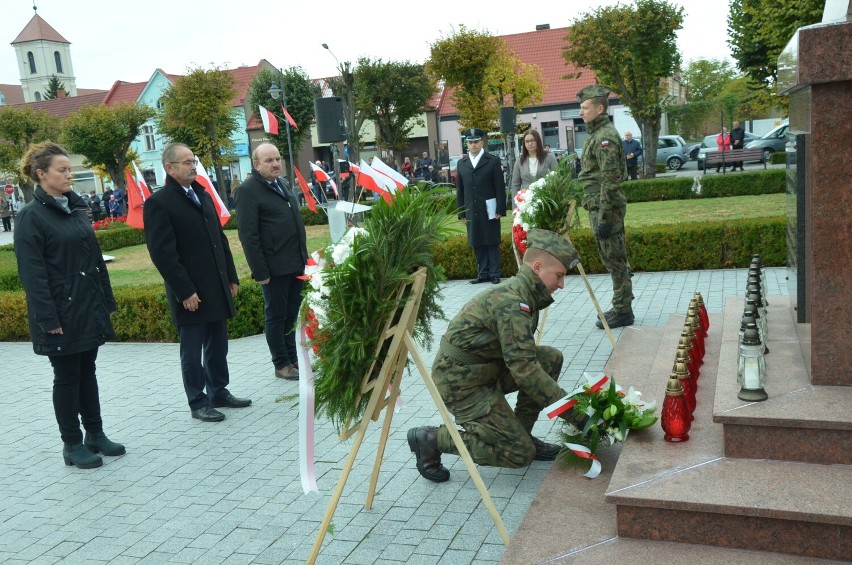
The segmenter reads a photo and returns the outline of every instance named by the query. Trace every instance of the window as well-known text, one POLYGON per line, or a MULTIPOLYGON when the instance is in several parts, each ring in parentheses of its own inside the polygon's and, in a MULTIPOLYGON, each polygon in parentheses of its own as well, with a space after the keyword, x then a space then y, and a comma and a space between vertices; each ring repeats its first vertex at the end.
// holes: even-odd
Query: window
POLYGON ((0 106, 5 105, 6 103, 6 98, 4 94, 0 90, 0 106))
POLYGON ((56 51, 55 50, 54 55, 56 67, 56 72, 62 74, 63 70, 60 52, 56 51))
POLYGON ((33 53, 31 51, 27 53, 27 57, 30 70, 30 74, 36 74, 36 67, 33 53))
POLYGON ((552 150, 560 147, 559 142, 559 123, 555 121, 550 122, 542 122, 541 127, 541 133, 543 145, 550 145, 552 150))
POLYGON ((34 97, 35 101, 41 101, 42 99, 41 93, 37 91, 34 93, 34 97))
POLYGON ((164 106, 164 102, 163 102, 162 98, 159 98, 156 103, 156 107, 158 110, 162 110, 164 106))
POLYGON ((149 125, 145 125, 142 129, 144 139, 145 149, 147 151, 155 151, 156 147, 154 135, 153 126, 149 125))

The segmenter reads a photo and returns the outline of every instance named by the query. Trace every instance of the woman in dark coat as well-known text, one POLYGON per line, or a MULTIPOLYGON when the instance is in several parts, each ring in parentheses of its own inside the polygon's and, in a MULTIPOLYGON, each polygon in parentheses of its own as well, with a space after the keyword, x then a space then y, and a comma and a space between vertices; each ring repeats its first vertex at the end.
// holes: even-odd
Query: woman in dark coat
POLYGON ((21 282, 26 294, 29 326, 35 354, 47 355, 54 369, 53 404, 64 447, 63 456, 66 464, 84 468, 93 468, 103 465, 97 452, 112 456, 125 454, 125 447, 109 440, 103 431, 95 366, 99 346, 114 337, 110 316, 116 308, 107 270, 95 235, 87 216, 87 205, 71 190, 72 172, 67 152, 56 143, 44 142, 30 147, 22 160, 22 172, 36 183, 33 200, 19 212, 14 238, 14 245, 21 282), (80 418, 86 431, 85 441, 80 428, 80 418))

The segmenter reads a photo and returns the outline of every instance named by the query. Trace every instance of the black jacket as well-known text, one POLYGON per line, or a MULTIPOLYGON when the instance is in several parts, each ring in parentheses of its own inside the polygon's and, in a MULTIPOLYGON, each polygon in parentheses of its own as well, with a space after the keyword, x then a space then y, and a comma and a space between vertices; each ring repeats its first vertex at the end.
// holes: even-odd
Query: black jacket
POLYGON ((457 164, 457 206, 463 210, 458 218, 467 220, 468 243, 472 246, 491 246, 500 245, 500 220, 488 220, 486 201, 490 199, 496 199, 496 213, 502 216, 506 216, 506 199, 505 182, 499 157, 486 152, 480 158, 476 170, 472 166, 469 155, 465 155, 457 164))
POLYGON ((173 322, 177 325, 189 325, 223 320, 235 315, 234 303, 230 290, 230 283, 238 283, 237 273, 227 239, 222 229, 211 197, 200 183, 193 182, 192 187, 203 205, 200 209, 187 195, 182 186, 168 175, 165 185, 144 202, 143 214, 146 242, 152 261, 164 280, 173 322), (201 300, 199 308, 193 313, 185 309, 181 303, 196 292, 201 300))
POLYGON ((87 207, 80 196, 73 192, 67 192, 70 213, 62 207, 37 184, 34 191, 34 199, 19 212, 14 233, 14 245, 20 278, 27 297, 27 314, 33 347, 36 354, 56 356, 90 351, 115 337, 109 316, 116 308, 108 274, 98 242, 87 215, 87 207), (61 327, 63 334, 50 334, 46 332, 61 327))
POLYGON ((251 177, 241 185, 236 202, 236 208, 239 237, 253 278, 259 281, 283 275, 303 275, 308 256, 306 246, 306 234, 298 203, 291 190, 283 187, 283 195, 275 190, 257 171, 253 171, 251 177))

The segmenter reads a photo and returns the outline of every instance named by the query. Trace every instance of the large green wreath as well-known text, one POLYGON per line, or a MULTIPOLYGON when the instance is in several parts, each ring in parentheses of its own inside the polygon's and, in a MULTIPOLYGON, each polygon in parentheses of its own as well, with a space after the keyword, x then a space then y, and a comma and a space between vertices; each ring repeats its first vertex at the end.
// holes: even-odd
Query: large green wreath
MULTIPOLYGON (((322 274, 326 295, 323 300, 322 327, 314 325, 310 344, 317 357, 313 363, 316 413, 328 416, 339 432, 350 421, 355 421, 361 416, 369 400, 369 396, 362 396, 356 406, 365 373, 372 368, 371 379, 377 376, 381 363, 376 361, 376 349, 379 338, 389 318, 399 307, 394 301, 400 289, 421 266, 427 268, 427 277, 413 336, 418 343, 428 347, 432 341, 431 321, 445 317, 438 301, 440 283, 446 279, 443 268, 433 263, 434 248, 458 229, 454 227, 455 213, 448 213, 444 201, 433 191, 419 191, 412 187, 396 194, 390 204, 379 200, 367 214, 363 227, 366 231, 355 237, 350 256, 339 265, 326 265, 322 274)), ((311 302, 306 299, 302 306, 302 321, 307 324, 312 324, 311 302)), ((304 294, 307 298, 312 288, 309 283, 304 294)), ((331 260, 330 247, 325 253, 327 261, 331 260)))

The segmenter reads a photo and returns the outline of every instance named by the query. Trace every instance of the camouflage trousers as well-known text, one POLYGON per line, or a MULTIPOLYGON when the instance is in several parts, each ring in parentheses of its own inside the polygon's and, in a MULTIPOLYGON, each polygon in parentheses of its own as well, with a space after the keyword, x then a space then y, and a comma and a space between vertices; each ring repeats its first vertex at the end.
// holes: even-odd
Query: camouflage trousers
POLYGON ((627 260, 624 224, 625 208, 613 208, 611 213, 612 235, 606 239, 597 238, 597 232, 600 210, 589 210, 589 220, 592 231, 595 235, 596 245, 603 265, 610 274, 613 286, 612 309, 619 313, 632 313, 632 302, 633 298, 631 277, 629 264, 627 260))
MULTIPOLYGON (((506 365, 502 361, 479 365, 464 365, 445 357, 436 361, 433 367, 433 374, 446 370, 459 374, 463 372, 472 373, 472 381, 484 373, 496 377, 496 381, 478 387, 462 398, 447 394, 438 383, 441 379, 435 379, 449 412, 454 416, 457 425, 463 428, 460 435, 474 462, 480 465, 515 468, 529 465, 537 452, 531 440, 532 429, 544 405, 540 405, 518 387, 506 365), (513 411, 506 400, 505 394, 518 391, 517 403, 513 411)), ((561 371, 563 360, 562 352, 554 348, 540 345, 537 349, 537 361, 555 382, 561 371)), ((441 425, 437 433, 438 446, 441 452, 458 455, 458 451, 447 428, 441 425)))

